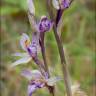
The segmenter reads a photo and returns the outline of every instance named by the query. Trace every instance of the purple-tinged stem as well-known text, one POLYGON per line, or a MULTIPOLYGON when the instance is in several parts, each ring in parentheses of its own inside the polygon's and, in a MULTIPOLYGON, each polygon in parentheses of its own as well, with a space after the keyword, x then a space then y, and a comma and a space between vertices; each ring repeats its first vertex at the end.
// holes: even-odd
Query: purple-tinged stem
MULTIPOLYGON (((67 96, 72 96, 71 87, 71 81, 69 77, 69 73, 67 64, 66 63, 64 51, 62 43, 60 38, 58 34, 56 33, 58 33, 57 30, 56 22, 53 27, 55 37, 57 44, 60 56, 61 62, 62 70, 64 77, 65 86, 66 88, 67 96)), ((55 21, 54 16, 52 10, 49 8, 51 8, 50 4, 51 6, 51 0, 48 0, 47 5, 48 8, 47 8, 49 12, 50 17, 53 21, 54 19, 54 23, 55 21)))
POLYGON ((58 37, 56 26, 53 27, 55 37, 56 39, 59 52, 61 61, 62 69, 64 75, 64 79, 67 93, 67 96, 72 96, 71 89, 71 83, 70 85, 71 82, 69 76, 68 66, 67 66, 65 57, 64 52, 63 46, 59 36, 58 37))
MULTIPOLYGON (((42 56, 44 61, 45 69, 45 70, 48 74, 48 78, 50 78, 50 75, 47 62, 46 57, 45 50, 44 41, 45 37, 44 39, 45 35, 45 33, 43 32, 41 33, 40 34, 40 38, 39 42, 41 47, 42 56)), ((54 93, 55 88, 52 86, 51 88, 51 86, 47 89, 49 89, 50 94, 52 94, 52 96, 55 96, 55 91, 54 93)))
POLYGON ((40 36, 40 40, 39 40, 41 48, 42 56, 44 61, 45 69, 45 70, 48 74, 48 79, 50 76, 48 66, 46 58, 45 49, 44 43, 44 39, 45 33, 41 33, 40 36))
MULTIPOLYGON (((50 75, 47 63, 45 51, 44 41, 44 37, 45 33, 41 33, 40 35, 41 39, 40 37, 40 44, 42 53, 43 61, 44 59, 45 70, 48 74, 48 79, 50 76, 50 75)), ((55 96, 54 90, 56 89, 52 86, 53 87, 50 87, 48 88, 50 92, 52 95, 53 96, 55 96)))
POLYGON ((59 9, 57 12, 56 22, 56 26, 57 26, 59 22, 61 17, 62 17, 63 12, 64 11, 59 9))
POLYGON ((69 6, 64 9, 59 9, 57 12, 56 22, 56 26, 58 26, 58 24, 61 18, 64 11, 69 8, 73 1, 74 0, 71 0, 69 4, 69 6))
MULTIPOLYGON (((34 62, 39 66, 39 69, 43 76, 46 76, 45 71, 46 73, 46 69, 43 63, 37 58, 33 58, 34 62)), ((52 96, 56 96, 53 94, 55 94, 54 92, 55 88, 52 86, 51 86, 48 88, 50 92, 52 95, 52 96)), ((42 55, 45 54, 44 52, 42 55)), ((49 73, 48 75, 50 76, 49 73)), ((44 56, 44 58, 45 58, 45 57, 44 56)), ((46 64, 47 64, 47 63, 46 62, 46 64)))
POLYGON ((43 63, 36 57, 34 58, 33 59, 33 60, 37 65, 39 69, 43 76, 45 76, 45 67, 43 63))

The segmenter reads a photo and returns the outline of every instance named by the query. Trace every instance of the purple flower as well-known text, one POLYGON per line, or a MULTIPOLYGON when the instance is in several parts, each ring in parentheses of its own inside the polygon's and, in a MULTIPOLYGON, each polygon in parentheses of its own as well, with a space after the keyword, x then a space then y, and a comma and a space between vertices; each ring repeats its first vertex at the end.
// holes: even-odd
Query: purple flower
POLYGON ((25 70, 22 71, 21 74, 23 76, 29 80, 28 88, 27 92, 28 90, 28 96, 32 96, 33 92, 35 92, 37 89, 45 87, 49 88, 50 86, 54 86, 54 85, 57 81, 62 80, 60 77, 53 77, 48 79, 48 77, 45 77, 48 75, 44 76, 42 75, 40 71, 36 70, 33 70, 33 71, 25 69, 25 70))
POLYGON ((55 8, 59 11, 57 11, 56 22, 56 26, 57 26, 60 20, 63 13, 66 8, 70 8, 69 7, 73 0, 52 0, 52 3, 54 7, 55 8))
POLYGON ((27 0, 28 2, 28 13, 29 21, 31 25, 32 29, 38 32, 43 32, 50 31, 50 30, 53 26, 53 22, 50 20, 45 16, 41 16, 41 18, 39 22, 37 22, 37 19, 35 15, 35 8, 33 2, 33 0, 27 0))
POLYGON ((29 82, 27 93, 28 91, 28 96, 32 96, 32 93, 36 91, 36 90, 45 86, 45 84, 44 83, 39 81, 40 80, 35 81, 37 80, 32 80, 34 81, 30 81, 30 84, 29 82))
POLYGON ((40 20, 39 25, 38 24, 39 30, 40 32, 44 32, 48 31, 52 28, 53 24, 54 23, 45 16, 42 16, 40 20))
POLYGON ((39 40, 36 41, 35 39, 34 41, 34 36, 35 36, 35 38, 39 36, 35 35, 34 34, 33 36, 32 43, 31 43, 29 38, 27 34, 23 33, 20 40, 20 44, 22 48, 25 52, 23 53, 16 53, 12 55, 17 56, 21 57, 22 58, 18 60, 13 63, 12 63, 11 67, 13 67, 20 64, 24 64, 27 63, 32 60, 32 58, 36 57, 37 56, 38 48, 39 45, 38 44, 39 40))
POLYGON ((69 7, 71 1, 69 0, 52 0, 52 5, 53 3, 54 8, 59 9, 65 9, 69 7))
MULTIPOLYGON (((20 40, 21 47, 31 56, 29 57, 36 57, 37 55, 37 41, 40 42, 37 40, 38 41, 35 40, 33 44, 33 42, 31 43, 29 38, 27 34, 23 33, 23 34, 20 40)), ((33 38, 35 37, 36 39, 37 33, 36 35, 32 35, 33 38)), ((33 40, 35 39, 31 39, 33 40)))
POLYGON ((61 3, 61 9, 63 9, 68 8, 70 4, 70 0, 62 0, 61 3))

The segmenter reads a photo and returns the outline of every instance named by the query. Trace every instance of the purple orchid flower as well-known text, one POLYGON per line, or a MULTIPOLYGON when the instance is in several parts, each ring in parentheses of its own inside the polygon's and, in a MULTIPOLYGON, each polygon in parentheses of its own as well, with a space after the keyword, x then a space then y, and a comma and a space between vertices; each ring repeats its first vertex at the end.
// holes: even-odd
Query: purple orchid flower
POLYGON ((33 2, 33 0, 27 0, 28 2, 28 13, 29 21, 33 30, 37 32, 43 32, 50 31, 51 30, 53 26, 53 22, 46 17, 48 16, 41 16, 41 18, 38 23, 36 16, 35 15, 35 8, 33 2))
POLYGON ((13 67, 20 64, 24 64, 27 63, 32 60, 32 58, 36 57, 37 55, 38 50, 39 46, 39 43, 38 36, 39 35, 35 34, 32 35, 33 39, 32 37, 32 42, 30 42, 30 40, 27 34, 23 33, 20 40, 20 44, 22 48, 25 52, 23 53, 16 53, 12 55, 14 56, 18 56, 22 58, 18 60, 13 63, 12 63, 11 67, 13 67))
POLYGON ((70 0, 61 0, 61 9, 64 9, 69 7, 70 5, 70 0))
POLYGON ((39 23, 38 27, 40 32, 44 32, 48 31, 52 28, 53 24, 54 23, 45 16, 42 16, 39 23))
POLYGON ((28 88, 27 93, 28 91, 28 96, 32 96, 33 92, 35 92, 37 89, 45 87, 49 88, 50 87, 54 86, 54 85, 57 81, 62 80, 60 77, 56 77, 48 78, 47 75, 47 73, 44 77, 39 70, 33 70, 33 71, 25 69, 25 70, 22 71, 21 74, 23 76, 29 80, 28 88))

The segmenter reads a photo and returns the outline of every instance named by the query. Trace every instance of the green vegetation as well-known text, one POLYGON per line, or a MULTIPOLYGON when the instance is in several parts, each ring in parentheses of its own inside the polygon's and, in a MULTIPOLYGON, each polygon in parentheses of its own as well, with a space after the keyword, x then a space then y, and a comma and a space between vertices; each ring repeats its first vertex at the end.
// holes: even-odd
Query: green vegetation
MULTIPOLYGON (((96 82, 95 74, 96 68, 96 56, 95 51, 96 51, 95 47, 96 31, 95 16, 96 16, 95 12, 96 8, 95 4, 96 2, 92 0, 74 0, 74 1, 70 8, 65 11, 63 15, 62 19, 64 23, 62 28, 61 37, 62 40, 64 45, 64 48, 66 48, 66 58, 69 64, 69 68, 73 84, 76 82, 79 82, 82 89, 86 92, 88 96, 95 96, 96 82)), ((12 57, 13 52, 17 52, 21 51, 21 49, 19 45, 19 41, 21 34, 25 32, 25 33, 30 34, 31 30, 26 11, 27 7, 26 4, 26 0, 1 0, 1 8, 0 12, 1 12, 0 16, 1 20, 1 28, 0 33, 1 31, 0 46, 1 59, 0 70, 0 88, 1 96, 26 96, 27 92, 26 90, 27 88, 27 83, 28 83, 25 79, 21 77, 19 73, 20 73, 21 69, 26 68, 31 68, 35 69, 36 67, 35 65, 31 63, 31 62, 23 66, 22 65, 18 67, 18 66, 12 70, 10 70, 9 66, 16 58, 12 57)), ((51 75, 58 75, 62 76, 60 60, 56 42, 52 31, 47 33, 46 34, 46 51, 47 61, 50 67, 51 75)), ((36 11, 36 16, 39 17, 42 15, 47 15, 48 17, 48 13, 46 10, 46 0, 33 0, 35 1, 36 11)), ((63 80, 56 85, 56 96, 64 96, 64 87, 63 80)), ((45 91, 47 89, 41 89, 37 91, 39 92, 34 93, 34 96, 49 96, 49 92, 45 91)), ((41 55, 40 58, 42 58, 41 55)))

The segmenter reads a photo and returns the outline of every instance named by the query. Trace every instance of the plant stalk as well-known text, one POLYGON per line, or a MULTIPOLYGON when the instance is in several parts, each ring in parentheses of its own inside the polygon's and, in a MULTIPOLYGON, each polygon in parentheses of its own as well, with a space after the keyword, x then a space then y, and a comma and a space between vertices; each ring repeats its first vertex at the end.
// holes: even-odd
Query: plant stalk
POLYGON ((39 40, 41 48, 42 55, 45 67, 45 70, 48 74, 48 79, 50 76, 48 66, 47 62, 46 57, 45 49, 44 42, 45 33, 41 33, 40 36, 40 40, 39 40))
MULTIPOLYGON (((64 77, 64 83, 65 83, 66 91, 67 92, 67 96, 72 96, 72 92, 71 92, 71 81, 70 78, 69 78, 70 76, 69 76, 68 66, 67 66, 66 60, 65 60, 65 53, 64 52, 63 46, 60 38, 59 35, 57 34, 58 32, 57 31, 56 23, 54 24, 54 26, 53 26, 53 31, 54 31, 55 39, 56 39, 57 45, 58 46, 59 54, 60 54, 60 59, 61 59, 61 66, 62 66, 62 71, 64 76, 63 77, 64 77)), ((53 11, 51 9, 52 4, 51 4, 51 0, 48 0, 47 5, 48 8, 47 7, 50 17, 55 22, 54 15, 53 15, 53 11), (51 5, 51 6, 50 5, 51 5)))
POLYGON ((62 70, 64 77, 65 84, 67 93, 67 96, 72 96, 71 89, 71 81, 70 81, 68 68, 65 57, 63 46, 61 41, 60 38, 57 33, 57 29, 55 25, 54 26, 53 28, 55 37, 57 44, 60 56, 61 62, 62 70))
MULTIPOLYGON (((50 78, 50 75, 47 62, 46 57, 45 49, 44 42, 45 33, 41 33, 40 36, 40 40, 39 40, 41 48, 42 55, 44 62, 45 68, 45 72, 49 73, 48 74, 48 78, 50 78)), ((48 88, 51 95, 54 96, 55 96, 55 87, 52 87, 48 88)))

